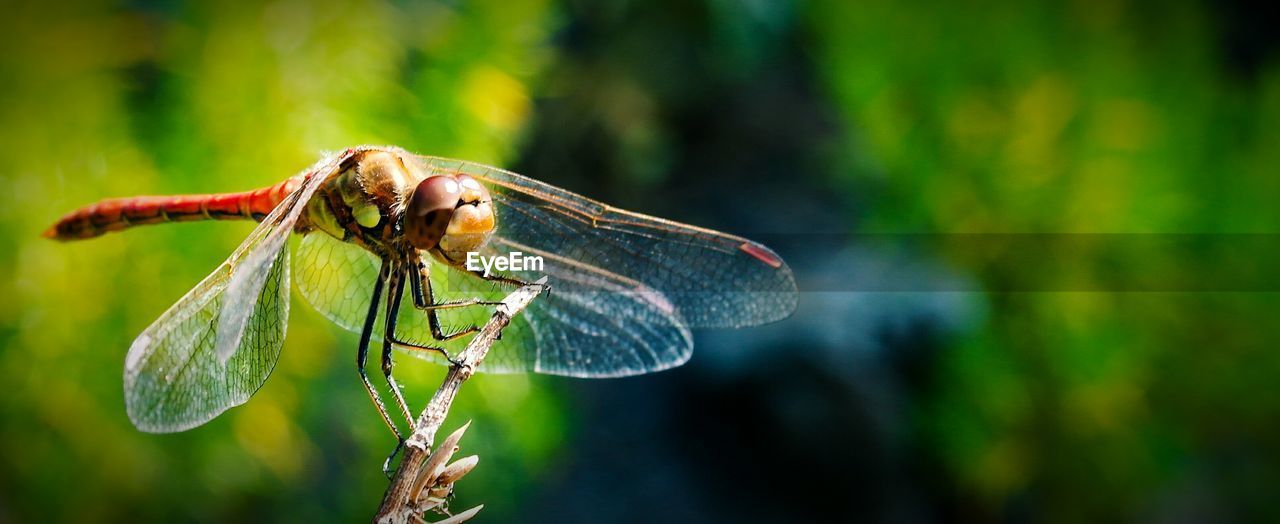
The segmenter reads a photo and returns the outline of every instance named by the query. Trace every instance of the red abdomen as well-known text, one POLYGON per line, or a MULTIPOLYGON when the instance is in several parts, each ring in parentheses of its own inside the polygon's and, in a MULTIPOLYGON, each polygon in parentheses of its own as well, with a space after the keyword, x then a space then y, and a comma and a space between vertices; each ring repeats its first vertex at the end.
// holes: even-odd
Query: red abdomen
POLYGON ((261 221, 302 182, 303 177, 293 177, 275 185, 257 190, 236 193, 168 196, 149 196, 109 199, 81 208, 66 215, 42 234, 46 237, 64 241, 90 238, 138 225, 183 221, 236 219, 261 221))

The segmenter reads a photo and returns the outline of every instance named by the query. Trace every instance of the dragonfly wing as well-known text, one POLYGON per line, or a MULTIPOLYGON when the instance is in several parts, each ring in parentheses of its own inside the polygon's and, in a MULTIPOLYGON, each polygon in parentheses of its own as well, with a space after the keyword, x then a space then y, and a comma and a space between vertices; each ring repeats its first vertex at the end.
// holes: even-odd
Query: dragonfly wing
POLYGON ((797 293, 793 273, 778 255, 762 245, 740 237, 621 210, 556 187, 511 172, 469 162, 422 157, 427 170, 462 171, 484 182, 492 193, 499 223, 495 241, 513 250, 544 257, 554 290, 571 291, 580 283, 582 292, 600 291, 588 275, 608 275, 616 283, 643 294, 659 293, 688 327, 744 327, 779 320, 790 315, 796 307, 797 293), (579 278, 555 280, 555 273, 585 275, 579 278))
MULTIPOLYGON (((370 306, 371 294, 380 272, 381 262, 377 257, 356 245, 340 241, 322 232, 313 232, 303 235, 297 250, 294 268, 295 280, 299 293, 307 303, 335 324, 349 331, 360 333, 370 306)), ((382 332, 380 324, 375 324, 375 336, 380 340, 382 332)))
POLYGON ((245 314, 237 315, 228 307, 226 290, 232 277, 232 267, 224 263, 137 338, 130 349, 126 364, 125 382, 127 411, 135 426, 147 432, 169 432, 180 431, 203 424, 227 409, 243 403, 259 388, 274 367, 282 345, 288 313, 288 252, 287 248, 278 252, 261 289, 253 296, 256 300, 245 314), (224 360, 217 353, 217 330, 222 318, 229 315, 243 316, 242 333, 236 333, 237 347, 230 359, 224 360))
MULTIPOLYGON (((671 303, 658 293, 611 274, 585 272, 566 264, 547 259, 542 270, 507 271, 503 274, 531 282, 545 275, 553 285, 550 292, 535 299, 517 319, 524 318, 530 330, 517 345, 508 344, 507 331, 491 351, 491 357, 514 368, 558 375, 588 378, 620 377, 651 372, 677 366, 687 361, 692 351, 692 334, 671 303)), ((479 296, 486 300, 500 300, 513 290, 507 286, 500 286, 454 269, 445 284, 448 296, 479 296)), ((518 247, 496 238, 483 250, 485 257, 505 254, 518 247)), ((472 317, 458 320, 460 325, 482 325, 486 319, 476 309, 461 313, 472 317)))
MULTIPOLYGON (((526 281, 532 281, 545 274, 553 284, 550 293, 536 299, 528 308, 537 346, 533 361, 537 372, 578 377, 599 378, 635 375, 675 367, 687 361, 692 352, 692 335, 679 313, 661 293, 610 274, 581 271, 575 265, 547 259, 542 271, 515 271, 509 272, 526 281)), ((524 247, 506 243, 503 238, 496 238, 490 246, 490 250, 505 253, 524 247)))
MULTIPOLYGON (((489 372, 532 371, 582 377, 607 377, 637 374, 671 367, 687 361, 692 345, 689 327, 732 327, 754 325, 784 318, 796 308, 796 286, 790 269, 769 248, 742 238, 619 210, 520 175, 477 164, 431 157, 417 157, 426 171, 465 172, 484 182, 493 194, 499 228, 483 251, 487 257, 518 251, 543 257, 542 269, 504 273, 530 282, 547 274, 553 287, 549 295, 537 298, 504 332, 479 370, 489 372)), ((299 253, 298 284, 302 295, 323 314, 348 330, 359 332, 369 305, 367 296, 380 267, 376 258, 360 249, 319 233, 306 236, 299 253)), ((512 291, 433 261, 432 280, 437 302, 468 299, 499 300, 512 291)), ((442 344, 431 337, 426 316, 404 299, 396 335, 410 342, 460 351, 470 336, 442 344)), ((438 312, 446 331, 485 324, 493 309, 467 306, 438 312)), ((413 353, 437 361, 438 353, 413 353)))
MULTIPOLYGON (((644 373, 678 365, 688 359, 693 345, 689 331, 659 294, 632 291, 624 284, 597 275, 594 282, 578 282, 578 287, 589 287, 595 291, 553 291, 537 298, 503 332, 478 370, 487 373, 537 372, 580 377, 608 377, 644 373)), ((297 253, 295 272, 297 288, 307 302, 336 324, 357 334, 362 328, 369 306, 370 292, 381 267, 378 258, 359 247, 320 233, 304 235, 297 253)), ((432 287, 437 303, 470 299, 498 302, 513 290, 509 287, 488 282, 424 256, 431 263, 432 287)), ((397 338, 416 344, 443 347, 453 355, 465 348, 470 336, 443 343, 432 338, 426 312, 413 307, 411 296, 404 296, 397 323, 397 338)), ((473 306, 438 310, 439 318, 445 332, 486 324, 493 313, 493 307, 473 306)), ((585 278, 580 272, 554 273, 558 266, 551 265, 547 274, 564 283, 585 278)), ((440 353, 403 348, 408 354, 443 364, 440 353)), ((509 247, 499 243, 485 248, 485 256, 494 255, 509 247)), ((540 272, 517 272, 512 275, 531 281, 541 276, 540 272)), ((382 338, 382 323, 377 322, 374 331, 375 338, 382 338)))
POLYGON ((245 401, 260 388, 276 363, 284 339, 289 305, 289 269, 287 240, 311 196, 350 154, 333 155, 310 170, 304 182, 263 220, 229 258, 162 315, 133 342, 126 359, 124 383, 127 410, 135 426, 148 432, 173 432, 192 428, 245 401))
MULTIPOLYGON (((381 263, 377 257, 356 245, 340 241, 324 233, 317 232, 303 236, 298 248, 294 269, 295 280, 299 293, 307 303, 337 325, 354 333, 360 333, 370 306, 371 292, 379 275, 381 263)), ((534 370, 532 358, 536 341, 531 335, 527 315, 521 314, 503 332, 502 339, 492 347, 480 371, 488 373, 513 373, 534 370)), ((464 337, 444 343, 436 341, 431 334, 427 313, 414 307, 410 289, 406 289, 397 320, 397 338, 419 345, 441 347, 453 354, 464 349, 471 337, 464 337)), ((501 300, 510 290, 499 290, 481 281, 478 286, 454 287, 447 277, 452 270, 423 253, 424 261, 430 264, 436 301, 451 301, 475 298, 496 301, 501 300)), ((449 333, 471 325, 484 325, 493 313, 493 307, 473 307, 439 310, 438 315, 444 330, 449 333)), ((439 352, 426 352, 400 348, 415 356, 442 363, 439 352)), ((383 322, 374 323, 373 340, 381 340, 383 336, 383 322)))

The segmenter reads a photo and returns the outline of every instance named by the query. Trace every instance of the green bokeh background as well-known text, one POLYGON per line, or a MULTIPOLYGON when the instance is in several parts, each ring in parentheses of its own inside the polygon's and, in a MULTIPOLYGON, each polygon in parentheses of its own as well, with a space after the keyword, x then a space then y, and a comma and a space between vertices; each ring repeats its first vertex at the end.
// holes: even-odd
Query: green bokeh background
MULTIPOLYGON (((121 366, 132 338, 225 257, 252 227, 246 223, 204 223, 145 228, 72 245, 38 237, 60 214, 102 197, 243 190, 276 182, 313 162, 321 152, 369 142, 499 165, 543 166, 540 155, 594 148, 622 194, 660 192, 683 157, 697 153, 668 117, 712 87, 772 85, 786 75, 802 76, 829 127, 771 131, 803 145, 804 172, 794 175, 818 196, 848 203, 830 229, 875 233, 926 232, 1274 233, 1279 222, 1280 66, 1266 41, 1249 41, 1249 14, 1195 2, 970 2, 947 6, 884 2, 720 0, 591 6, 576 2, 280 2, 258 5, 218 2, 56 3, 4 6, 0 26, 0 140, 8 154, 0 176, 0 385, 0 521, 234 520, 357 521, 368 519, 386 484, 378 467, 391 442, 351 371, 355 336, 333 327, 296 299, 281 364, 254 400, 193 431, 163 437, 136 432, 122 409, 121 366), (586 107, 594 127, 549 118, 562 105, 586 107), (676 75, 681 62, 697 64, 705 78, 676 75), (631 28, 582 38, 581 26, 631 28), (584 49, 581 40, 610 44, 584 49)), ((985 293, 986 312, 927 361, 927 380, 904 393, 902 446, 938 475, 917 486, 933 517, 972 520, 1157 520, 1201 516, 1260 520, 1280 518, 1271 498, 1280 482, 1279 303, 1274 293, 985 293)), ((562 378, 479 377, 464 388, 447 428, 475 419, 464 450, 482 456, 455 508, 483 502, 490 520, 552 520, 524 509, 574 449, 564 444, 582 429, 562 378)), ((1163 260, 1137 250, 1128 259, 1078 263, 1069 274, 1038 275, 1036 267, 961 253, 940 259, 993 290, 1012 280, 1163 270, 1163 260)), ((400 372, 412 395, 424 400, 442 373, 430 365, 405 365, 400 372)), ((1214 254, 1191 252, 1186 263, 1214 266, 1214 254)), ((557 173, 527 172, 554 181, 557 173)))

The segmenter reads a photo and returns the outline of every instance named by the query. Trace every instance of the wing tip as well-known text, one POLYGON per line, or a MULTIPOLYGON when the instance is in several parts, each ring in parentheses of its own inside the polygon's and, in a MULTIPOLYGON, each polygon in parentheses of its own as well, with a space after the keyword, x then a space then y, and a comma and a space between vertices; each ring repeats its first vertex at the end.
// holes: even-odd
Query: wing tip
POLYGON ((761 262, 775 269, 780 269, 786 264, 778 255, 768 248, 761 244, 750 241, 745 241, 737 247, 741 251, 761 262))

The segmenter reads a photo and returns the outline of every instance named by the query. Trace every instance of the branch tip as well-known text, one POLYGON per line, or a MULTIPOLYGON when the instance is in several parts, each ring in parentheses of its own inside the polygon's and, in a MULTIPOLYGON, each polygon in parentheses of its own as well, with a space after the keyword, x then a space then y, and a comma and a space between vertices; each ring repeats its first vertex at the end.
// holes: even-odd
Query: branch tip
MULTIPOLYGON (((547 276, 537 281, 519 288, 504 298, 488 322, 477 332, 459 355, 458 362, 449 369, 441 385, 418 418, 411 436, 406 440, 404 455, 388 487, 374 520, 378 523, 428 522, 421 515, 428 510, 442 511, 453 490, 453 484, 476 467, 479 457, 472 455, 446 465, 458 449, 458 443, 472 422, 467 422, 445 438, 435 450, 430 452, 436 433, 444 421, 453 400, 462 385, 482 361, 504 327, 542 292, 548 290, 547 276)), ((484 506, 480 505, 441 521, 435 524, 465 522, 476 515, 484 506)))

